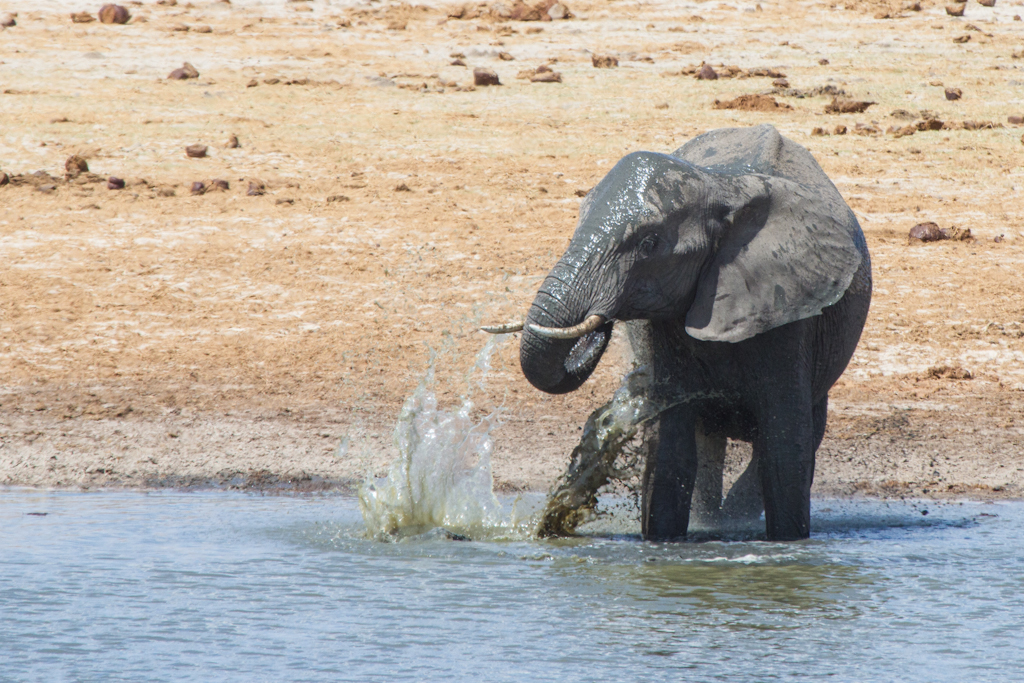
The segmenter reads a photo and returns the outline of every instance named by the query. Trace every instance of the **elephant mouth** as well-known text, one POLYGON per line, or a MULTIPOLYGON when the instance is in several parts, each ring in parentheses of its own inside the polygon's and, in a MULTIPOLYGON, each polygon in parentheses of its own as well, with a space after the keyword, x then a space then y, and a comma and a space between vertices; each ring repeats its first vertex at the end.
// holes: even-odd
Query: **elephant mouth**
POLYGON ((599 361, 609 342, 614 321, 608 321, 597 329, 582 336, 578 339, 567 355, 564 364, 566 372, 573 375, 589 374, 599 361))

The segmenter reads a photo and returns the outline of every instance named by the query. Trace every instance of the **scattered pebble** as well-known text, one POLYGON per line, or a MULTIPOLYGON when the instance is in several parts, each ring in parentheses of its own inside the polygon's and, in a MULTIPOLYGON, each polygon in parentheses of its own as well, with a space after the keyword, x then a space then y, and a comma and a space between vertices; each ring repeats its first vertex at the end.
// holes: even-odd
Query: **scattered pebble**
POLYGON ((669 104, 667 103, 660 103, 655 105, 655 109, 664 110, 670 109, 669 108, 669 104))
POLYGON ((1012 125, 1020 125, 1024 124, 1024 116, 1018 115, 1011 115, 1007 117, 1007 122, 1012 125))
POLYGON ((773 80, 772 85, 777 88, 789 88, 790 84, 785 78, 780 78, 773 80))
POLYGON ((127 9, 123 6, 112 4, 108 4, 101 7, 98 13, 99 20, 105 24, 124 24, 128 22, 131 16, 127 9))
POLYGON ((202 25, 192 29, 193 32, 201 34, 208 34, 212 33, 212 27, 206 25, 202 25))
POLYGON ((407 184, 401 183, 394 188, 394 191, 399 192, 412 192, 411 188, 409 188, 407 184))
POLYGON ((206 157, 208 148, 204 145, 198 144, 190 145, 185 148, 186 154, 189 158, 202 158, 206 157))
POLYGON ((699 80, 717 80, 719 76, 715 70, 708 64, 703 64, 695 77, 699 80))
POLYGON ((227 191, 230 187, 228 181, 221 179, 214 179, 209 182, 206 191, 209 192, 214 192, 227 191))
POLYGON ((501 85, 498 75, 493 69, 479 67, 474 69, 474 84, 477 86, 496 86, 501 85))
POLYGON ((953 101, 961 99, 962 95, 962 90, 958 88, 945 88, 944 92, 946 101, 953 101))
POLYGON ((7 173, 0 171, 0 186, 5 186, 11 181, 7 173))
POLYGON ((845 125, 840 124, 835 127, 834 132, 835 135, 843 135, 847 134, 848 130, 845 125))
POLYGON ((106 185, 109 190, 119 190, 124 189, 125 185, 125 181, 123 179, 116 177, 112 176, 107 179, 107 183, 106 185))
POLYGON ((247 83, 246 88, 250 88, 258 86, 258 82, 256 79, 252 79, 247 83))
POLYGON ((537 71, 530 79, 531 82, 546 83, 561 83, 562 79, 561 74, 550 69, 550 68, 542 66, 543 67, 538 67, 537 71))
POLYGON ((10 13, 6 13, 0 16, 0 26, 5 28, 12 27, 16 25, 16 20, 14 15, 10 13))
POLYGON ((956 44, 962 44, 970 42, 971 38, 970 34, 966 34, 953 38, 952 41, 956 44))
POLYGON ((966 4, 951 4, 945 6, 945 10, 948 16, 960 17, 964 15, 966 4))
POLYGON ((291 198, 279 198, 275 200, 275 205, 294 205, 295 200, 291 198))
POLYGON ((507 52, 503 51, 498 54, 499 59, 503 61, 514 61, 516 57, 507 52))
POLYGON ((604 56, 593 54, 592 57, 592 65, 596 68, 611 68, 618 67, 619 63, 616 57, 608 55, 604 56))
POLYGON ((869 107, 877 103, 868 101, 859 101, 843 98, 833 98, 832 102, 825 107, 825 113, 831 113, 835 114, 844 113, 863 113, 869 107))
POLYGON ((824 58, 818 60, 819 65, 824 66, 829 65, 829 60, 824 58))
POLYGON ((184 62, 182 67, 174 70, 169 74, 167 78, 173 80, 181 80, 198 78, 200 74, 196 68, 188 62, 184 62))
POLYGON ((977 0, 979 5, 986 7, 994 7, 996 4, 996 0, 977 0))
POLYGON ((466 66, 466 63, 461 58, 457 58, 450 62, 451 67, 452 66, 466 66))
POLYGON ((190 191, 191 195, 203 195, 207 190, 206 184, 200 181, 196 181, 191 184, 190 191))
POLYGON ((79 12, 77 13, 73 13, 70 15, 73 23, 89 23, 95 21, 95 19, 92 15, 87 12, 79 12))
POLYGON ((88 173, 89 169, 87 161, 83 157, 76 155, 72 155, 67 158, 65 165, 66 176, 70 178, 76 177, 82 173, 88 173))
POLYGON ((265 184, 263 181, 256 179, 250 179, 248 182, 248 187, 246 193, 249 196, 260 196, 265 194, 266 190, 265 184))
POLYGON ((230 135, 225 144, 225 148, 234 149, 240 147, 240 143, 237 135, 230 135))
POLYGON ((916 225, 910 229, 908 239, 910 243, 940 241, 949 239, 949 234, 945 232, 934 222, 925 222, 916 225))
POLYGON ((350 198, 344 195, 332 195, 327 197, 326 201, 329 203, 345 202, 350 201, 350 198))

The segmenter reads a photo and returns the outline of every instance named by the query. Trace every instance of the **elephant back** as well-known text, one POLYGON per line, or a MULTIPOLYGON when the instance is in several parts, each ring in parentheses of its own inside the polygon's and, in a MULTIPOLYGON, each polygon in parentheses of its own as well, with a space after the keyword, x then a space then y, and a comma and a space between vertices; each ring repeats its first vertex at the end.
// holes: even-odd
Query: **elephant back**
POLYGON ((697 136, 672 153, 676 157, 712 172, 727 175, 760 174, 784 178, 827 194, 829 200, 842 202, 841 195, 813 157, 806 148, 785 138, 770 124, 762 124, 754 127, 717 129, 697 136))

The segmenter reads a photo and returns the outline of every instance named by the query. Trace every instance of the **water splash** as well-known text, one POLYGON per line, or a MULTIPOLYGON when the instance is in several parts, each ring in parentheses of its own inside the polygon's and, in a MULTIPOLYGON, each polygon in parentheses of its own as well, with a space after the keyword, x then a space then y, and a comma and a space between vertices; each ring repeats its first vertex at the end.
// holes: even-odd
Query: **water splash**
POLYGON ((537 528, 537 536, 544 537, 572 535, 578 526, 594 519, 598 503, 598 491, 613 482, 623 482, 629 490, 629 482, 638 478, 641 456, 629 447, 643 423, 661 413, 648 399, 649 373, 644 366, 628 374, 610 401, 593 411, 587 420, 580 442, 573 450, 569 466, 550 496, 537 528))
POLYGON ((359 503, 368 535, 379 540, 391 540, 423 533, 440 528, 456 538, 474 538, 530 534, 533 521, 520 518, 515 506, 507 512, 494 493, 490 458, 493 451, 492 431, 500 424, 500 412, 496 411, 475 422, 473 418, 472 391, 481 388, 490 369, 493 353, 509 335, 495 335, 487 341, 466 377, 467 393, 458 409, 452 412, 439 409, 433 388, 435 359, 433 355, 425 378, 404 405, 397 422, 393 439, 400 455, 392 464, 385 479, 366 481, 358 490, 359 503))

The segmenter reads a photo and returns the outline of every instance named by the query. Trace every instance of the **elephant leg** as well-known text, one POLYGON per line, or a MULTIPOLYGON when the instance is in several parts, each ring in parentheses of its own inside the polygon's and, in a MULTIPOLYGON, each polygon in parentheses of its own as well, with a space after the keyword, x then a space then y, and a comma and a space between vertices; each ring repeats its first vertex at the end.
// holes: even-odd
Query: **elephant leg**
POLYGON ((822 441, 826 429, 828 402, 827 394, 823 399, 814 405, 812 412, 813 428, 814 432, 813 451, 816 453, 822 441))
POLYGON ((758 432, 755 441, 754 456, 757 460, 764 500, 767 536, 769 540, 780 541, 804 539, 810 535, 810 495, 814 466, 814 428, 811 403, 807 392, 795 392, 798 396, 776 397, 764 407, 758 421, 758 432))
POLYGON ((696 444, 698 460, 698 466, 690 510, 690 520, 708 526, 719 526, 722 517, 723 475, 726 450, 726 437, 707 435, 704 430, 702 422, 698 421, 696 427, 696 444))
POLYGON ((696 438, 696 418, 693 411, 684 406, 671 409, 661 415, 654 434, 650 434, 647 441, 647 460, 644 474, 641 519, 643 536, 646 540, 661 541, 681 540, 685 538, 689 522, 690 506, 698 465, 696 438))
POLYGON ((723 517, 731 521, 742 522, 749 522, 758 520, 764 508, 758 464, 758 458, 754 454, 744 472, 735 481, 729 491, 722 506, 723 517))

